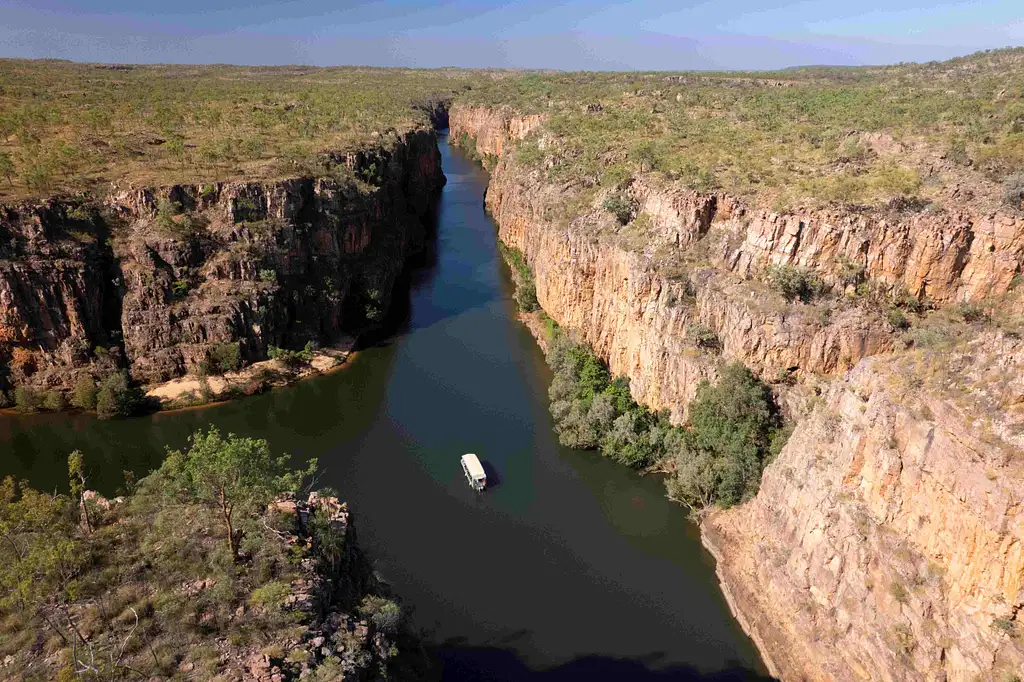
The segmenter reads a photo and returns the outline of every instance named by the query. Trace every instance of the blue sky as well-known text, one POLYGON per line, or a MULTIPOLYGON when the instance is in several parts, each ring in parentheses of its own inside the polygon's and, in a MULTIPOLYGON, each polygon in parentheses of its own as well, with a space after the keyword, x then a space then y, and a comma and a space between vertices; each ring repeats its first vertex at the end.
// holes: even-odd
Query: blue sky
POLYGON ((273 64, 504 67, 578 69, 728 69, 775 68, 803 64, 856 64, 943 59, 987 48, 1024 44, 1024 0, 806 0, 750 0, 610 2, 581 0, 501 2, 493 0, 354 2, 343 0, 78 0, 0 0, 0 56, 73 59, 78 61, 273 64))

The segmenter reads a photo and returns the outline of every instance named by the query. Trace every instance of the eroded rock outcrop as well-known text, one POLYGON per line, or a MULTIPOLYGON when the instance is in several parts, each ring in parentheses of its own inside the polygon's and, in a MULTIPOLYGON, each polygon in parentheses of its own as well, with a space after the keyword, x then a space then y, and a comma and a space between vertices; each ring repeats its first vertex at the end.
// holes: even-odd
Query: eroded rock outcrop
POLYGON ((419 130, 378 148, 331 159, 334 166, 348 170, 358 181, 300 178, 268 183, 226 183, 111 192, 100 211, 86 205, 54 202, 5 208, 0 216, 0 302, 0 362, 8 367, 7 383, 67 388, 77 372, 89 367, 95 347, 124 347, 125 362, 136 380, 153 383, 181 375, 205 360, 212 345, 237 344, 244 362, 264 358, 269 346, 300 347, 309 340, 328 345, 380 319, 388 307, 393 285, 408 256, 418 249, 424 234, 423 220, 443 180, 434 134, 419 130))

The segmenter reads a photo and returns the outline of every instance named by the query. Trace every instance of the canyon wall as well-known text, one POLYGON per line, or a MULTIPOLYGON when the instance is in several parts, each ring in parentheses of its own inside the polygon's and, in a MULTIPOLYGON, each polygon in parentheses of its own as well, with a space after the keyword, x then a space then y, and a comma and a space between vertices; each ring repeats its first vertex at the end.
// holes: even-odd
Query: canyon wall
POLYGON ((1020 611, 1024 598, 1024 377, 1024 343, 994 332, 950 357, 882 356, 866 360, 828 390, 816 410, 799 424, 779 459, 766 468, 759 494, 751 503, 709 515, 704 524, 704 541, 718 559, 718 570, 733 607, 760 646, 774 673, 785 680, 1006 681, 1024 669, 1020 611))
POLYGON ((100 206, 58 201, 3 207, 0 214, 0 364, 9 370, 0 383, 68 388, 79 371, 96 372, 96 348, 113 348, 138 381, 155 382, 182 375, 206 359, 212 346, 236 343, 244 362, 264 358, 269 346, 300 347, 308 341, 331 345, 381 319, 389 304, 392 287, 408 256, 420 247, 424 234, 424 221, 444 180, 434 133, 419 130, 380 147, 330 159, 333 165, 347 173, 343 179, 305 177, 265 183, 226 183, 112 191, 100 206))
POLYGON ((450 113, 451 129, 477 138, 477 148, 500 156, 486 198, 504 243, 521 250, 533 270, 539 302, 549 316, 590 344, 617 375, 629 376, 636 401, 669 411, 681 423, 699 380, 714 377, 722 361, 741 361, 776 386, 780 394, 822 392, 791 411, 800 421, 792 439, 765 472, 761 491, 753 502, 710 515, 702 525, 706 542, 718 558, 723 590, 774 672, 784 680, 1004 680, 1024 663, 1021 642, 1024 571, 1021 542, 1024 533, 1020 364, 1024 351, 1010 335, 986 338, 962 354, 958 365, 945 350, 925 359, 919 350, 906 351, 900 332, 885 319, 878 297, 858 295, 823 304, 786 303, 762 279, 768 265, 791 265, 815 270, 836 289, 852 293, 856 284, 894 298, 909 297, 942 306, 1007 293, 1021 269, 1024 221, 1009 216, 908 210, 899 206, 864 215, 811 209, 780 215, 719 193, 701 194, 635 178, 623 189, 645 221, 620 225, 601 208, 601 198, 568 216, 559 210, 572 196, 535 169, 518 166, 507 152, 512 141, 537 129, 507 112, 485 112, 455 103, 450 113), (694 328, 713 331, 718 348, 695 343, 694 328), (962 386, 966 377, 967 392, 990 402, 948 395, 948 385, 962 386))
MULTIPOLYGON (((676 198, 647 190, 641 204, 658 211, 652 223, 657 235, 642 234, 639 247, 629 244, 628 230, 616 230, 606 212, 598 206, 566 222, 551 218, 552 208, 565 200, 559 189, 545 182, 539 172, 520 169, 507 157, 502 157, 494 170, 485 202, 498 224, 501 241, 523 251, 535 274, 538 300, 546 312, 560 324, 576 332, 606 360, 614 374, 629 376, 634 399, 656 409, 668 409, 676 423, 684 420, 688 404, 700 380, 714 377, 721 359, 742 361, 765 377, 785 377, 792 371, 829 375, 846 370, 863 357, 892 348, 893 329, 876 311, 853 305, 830 314, 825 325, 822 311, 812 306, 790 305, 721 265, 724 255, 703 257, 681 268, 662 268, 651 252, 665 248, 685 249, 700 234, 706 234, 714 208, 677 202, 676 198), (713 330, 721 345, 714 353, 698 348, 692 337, 695 325, 713 330), (692 227, 694 239, 678 237, 692 227)), ((508 140, 520 139, 536 128, 536 118, 503 120, 503 114, 483 115, 478 108, 463 108, 456 103, 450 112, 451 130, 472 133, 477 125, 487 125, 477 149, 508 149, 508 140)), ((706 239, 711 249, 727 249, 728 239, 706 239)), ((718 237, 731 236, 730 230, 717 230, 718 237)), ((638 195, 645 190, 634 182, 638 195)))

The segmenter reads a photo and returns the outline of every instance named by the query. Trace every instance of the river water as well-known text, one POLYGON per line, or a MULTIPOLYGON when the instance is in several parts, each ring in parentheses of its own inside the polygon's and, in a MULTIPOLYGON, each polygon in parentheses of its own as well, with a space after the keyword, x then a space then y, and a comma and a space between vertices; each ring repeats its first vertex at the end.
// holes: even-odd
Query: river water
POLYGON ((494 225, 482 208, 488 175, 441 139, 441 153, 448 182, 437 205, 436 238, 423 266, 412 273, 408 303, 392 336, 362 351, 343 369, 281 390, 227 404, 123 421, 99 421, 87 415, 45 414, 0 418, 0 474, 15 474, 47 489, 65 480, 67 454, 76 447, 86 453, 91 486, 113 494, 127 468, 143 474, 158 463, 166 446, 182 447, 191 431, 214 423, 223 430, 267 439, 275 451, 320 459, 323 484, 333 486, 353 507, 359 541, 400 597, 415 626, 441 654, 446 680, 588 679, 759 679, 763 667, 753 646, 731 616, 716 583, 713 566, 683 508, 666 500, 660 479, 641 476, 594 453, 561 448, 553 432, 545 395, 551 377, 533 337, 515 318, 510 277, 498 254, 494 225), (458 459, 465 452, 477 452, 497 484, 483 494, 472 493, 462 475, 458 459))

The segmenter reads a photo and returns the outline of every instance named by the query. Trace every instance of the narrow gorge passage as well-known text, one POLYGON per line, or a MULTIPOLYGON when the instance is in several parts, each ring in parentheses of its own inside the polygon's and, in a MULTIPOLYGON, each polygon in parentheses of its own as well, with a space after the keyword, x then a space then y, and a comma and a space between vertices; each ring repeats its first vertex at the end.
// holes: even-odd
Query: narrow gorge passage
POLYGON ((424 267, 413 274, 406 320, 392 337, 359 353, 345 369, 295 386, 228 404, 125 421, 102 422, 84 415, 43 414, 0 418, 0 474, 18 474, 44 490, 63 482, 68 451, 82 449, 91 467, 91 485, 113 494, 126 468, 142 472, 158 463, 165 445, 181 446, 190 432, 211 422, 226 431, 268 439, 273 449, 301 458, 317 457, 325 470, 320 484, 333 486, 354 508, 360 543, 402 600, 414 624, 441 653, 447 679, 585 678, 590 679, 688 679, 705 674, 717 679, 758 679, 763 668, 754 648, 730 614, 718 588, 712 564, 683 508, 666 500, 660 479, 641 476, 595 454, 561 448, 552 430, 546 395, 550 374, 530 333, 516 320, 510 280, 498 254, 494 224, 482 210, 487 174, 441 139, 443 165, 448 181, 438 205, 436 244, 424 267), (476 451, 498 484, 482 496, 474 494, 463 480, 458 457, 476 451))

